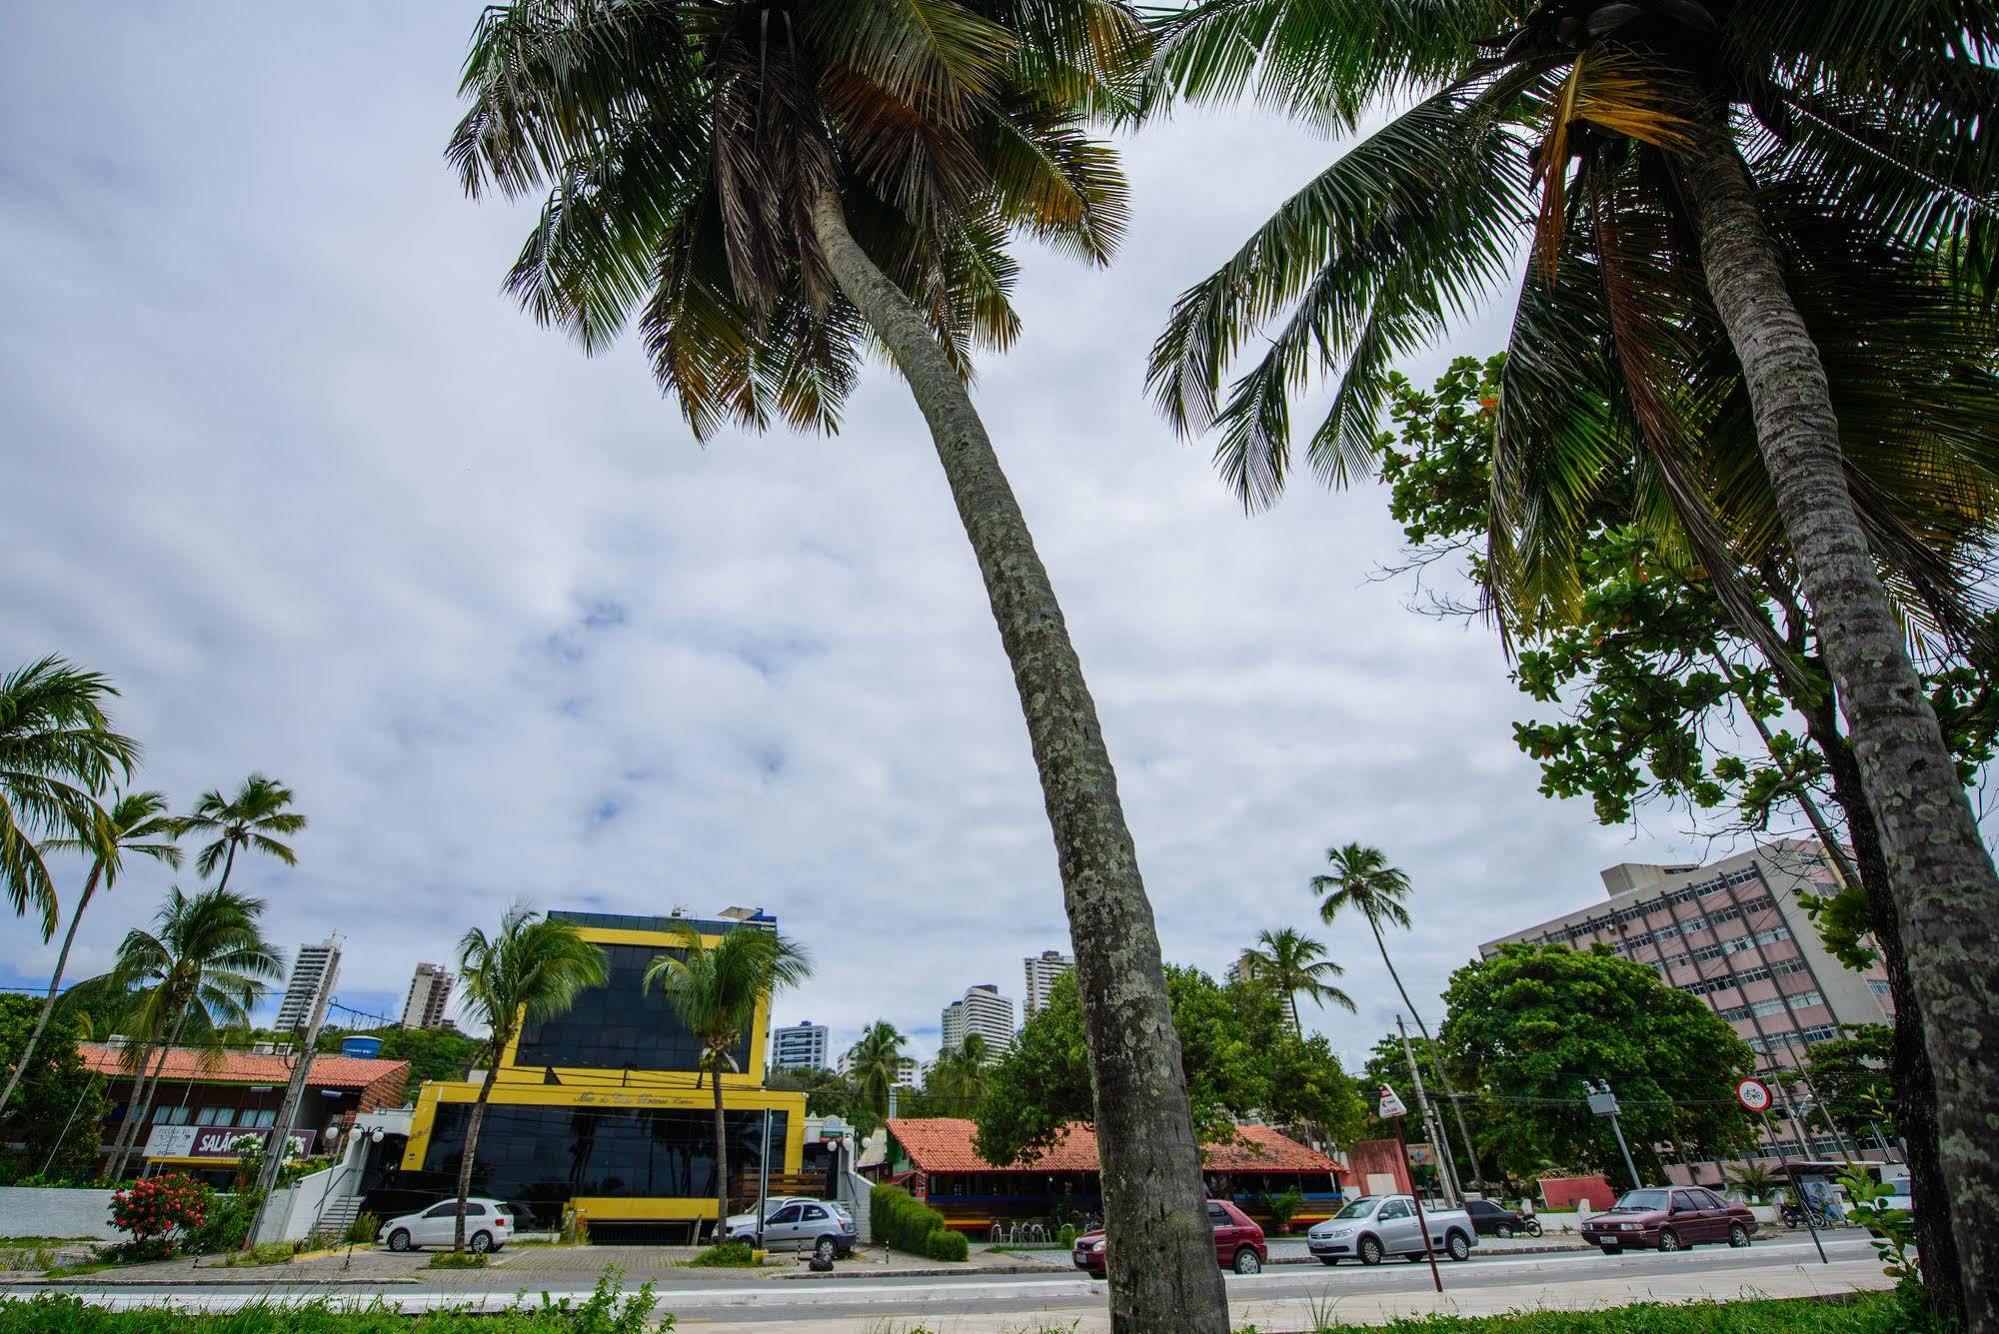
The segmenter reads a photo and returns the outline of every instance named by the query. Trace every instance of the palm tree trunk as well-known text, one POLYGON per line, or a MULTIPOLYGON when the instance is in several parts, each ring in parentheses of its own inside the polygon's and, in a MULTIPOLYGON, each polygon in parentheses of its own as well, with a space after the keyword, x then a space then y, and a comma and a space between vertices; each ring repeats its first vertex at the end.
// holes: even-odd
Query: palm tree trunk
POLYGON ((1378 925, 1371 914, 1366 915, 1384 962, 1399 993, 1424 1039, 1434 1072, 1450 1107, 1471 1166, 1474 1180, 1482 1191, 1484 1185, 1482 1171, 1475 1146, 1472 1142, 1456 1095, 1443 1068, 1443 1055, 1429 1033, 1419 1011, 1413 1005, 1391 961, 1378 925))
POLYGON ((38 1019, 0 1095, 0 1116, 4 1112, 33 1056, 50 1020, 81 917, 95 891, 103 866, 99 863, 92 868, 76 907, 62 945, 38 1019))
POLYGON ((727 1139, 722 1086, 720 1082, 721 1064, 721 1053, 714 1053, 711 1075, 713 1090, 717 1215, 715 1227, 711 1239, 714 1244, 720 1244, 725 1238, 728 1214, 727 1139))
POLYGON ((1787 290, 1780 255, 1763 224, 1755 187, 1721 116, 1682 157, 1708 286, 1744 372, 1765 468, 1786 530, 1879 830, 1937 1085, 1941 1159, 1961 1261, 1967 1328, 1974 1334, 1999 1331, 1999 1161, 1990 1152, 1990 1132, 1999 1116, 1999 883, 1937 722, 1904 645, 1848 489, 1826 375, 1808 330, 1787 290))
POLYGON ((114 1182, 120 1178, 131 1155, 139 1147, 158 1087, 161 1072, 184 1029, 187 1016, 184 1008, 179 1012, 166 1044, 160 1049, 149 1078, 144 1076, 143 1061, 141 1065, 142 1078, 135 1083, 132 1105, 137 1113, 128 1119, 124 1134, 120 1137, 116 1159, 109 1175, 114 1182))
POLYGON ((465 1239, 465 1212, 474 1167, 476 1147, 490 1095, 495 1085, 498 1067, 498 1052, 504 1048, 496 1042, 494 1059, 490 1061, 468 1121, 457 1182, 457 1203, 453 1248, 454 1252, 463 1252, 465 1239))
POLYGON ((926 419, 981 573, 1022 704, 1058 856, 1093 1069, 1106 1224, 1121 1243, 1109 1253, 1112 1330, 1227 1334, 1227 1304, 1206 1215, 1200 1149, 1194 1134, 1178 1036, 1173 1027, 1155 926, 1097 713, 1046 571, 982 422, 928 322, 852 239, 837 196, 829 190, 813 202, 814 233, 836 281, 887 347, 926 419))
POLYGON ((225 889, 230 875, 233 870, 233 861, 236 848, 236 843, 232 839, 228 844, 225 859, 224 871, 216 887, 218 891, 225 889))

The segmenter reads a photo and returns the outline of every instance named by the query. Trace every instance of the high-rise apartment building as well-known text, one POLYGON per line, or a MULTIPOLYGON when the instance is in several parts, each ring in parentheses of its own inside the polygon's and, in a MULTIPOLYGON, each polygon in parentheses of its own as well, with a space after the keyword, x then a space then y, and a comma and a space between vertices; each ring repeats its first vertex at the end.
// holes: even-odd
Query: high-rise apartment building
POLYGON ((1508 942, 1553 943, 1584 949, 1598 942, 1656 970, 1666 983, 1701 998, 1758 1053, 1759 1074, 1779 1090, 1783 1153, 1835 1157, 1842 1149, 1819 1117, 1804 1131, 1787 1116, 1793 1105, 1773 1076, 1798 1066, 1807 1047, 1836 1036, 1843 1025, 1887 1022, 1894 1015, 1889 983, 1879 964, 1862 973, 1848 970, 1826 951, 1797 895, 1828 895, 1838 890, 1837 878, 1816 842, 1782 840, 1705 866, 1622 864, 1601 872, 1610 903, 1574 912, 1480 946, 1486 957, 1508 942))
POLYGON ((454 980, 451 972, 442 965, 426 962, 417 964, 399 1023, 405 1028, 426 1029, 440 1027, 446 1020, 446 1009, 454 980))
POLYGON ((951 1002, 942 1012, 942 1049, 955 1051, 970 1034, 977 1033, 984 1039, 988 1061, 995 1061, 1011 1047, 1016 1031, 1014 1006, 1010 998, 1002 996, 994 984, 981 984, 968 989, 961 1000, 951 1002))
POLYGON ((1044 951, 1039 957, 1029 957, 1024 960, 1026 987, 1024 995, 1022 1022, 1047 1005, 1055 982, 1061 977, 1074 970, 1074 959, 1053 949, 1044 951))
POLYGON ((311 1019, 322 989, 330 997, 340 958, 339 936, 331 934, 323 943, 301 945, 287 987, 279 1006, 275 1023, 277 1030, 283 1033, 305 1026, 311 1019))
POLYGON ((795 1071, 828 1068, 829 1032, 827 1026, 804 1021, 791 1026, 773 1029, 771 1035, 771 1063, 774 1070, 795 1071))

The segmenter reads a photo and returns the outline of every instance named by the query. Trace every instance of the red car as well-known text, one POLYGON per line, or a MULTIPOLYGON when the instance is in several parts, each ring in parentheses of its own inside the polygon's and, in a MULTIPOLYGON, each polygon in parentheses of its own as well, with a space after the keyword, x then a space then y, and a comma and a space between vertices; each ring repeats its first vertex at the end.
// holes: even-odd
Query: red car
MULTIPOLYGON (((1268 1259, 1264 1230, 1231 1202, 1208 1200, 1207 1207, 1218 1264, 1239 1274, 1258 1274, 1268 1259)), ((1100 1230, 1076 1237, 1072 1254, 1074 1265, 1098 1278, 1106 1276, 1106 1234, 1100 1230)))
POLYGON ((1643 1188, 1628 1192, 1608 1211, 1590 1218, 1581 1228, 1582 1239, 1612 1256, 1629 1247, 1655 1248, 1663 1252, 1678 1251, 1703 1242, 1725 1243, 1733 1247, 1748 1247, 1757 1223, 1748 1207, 1728 1202, 1700 1187, 1643 1188))

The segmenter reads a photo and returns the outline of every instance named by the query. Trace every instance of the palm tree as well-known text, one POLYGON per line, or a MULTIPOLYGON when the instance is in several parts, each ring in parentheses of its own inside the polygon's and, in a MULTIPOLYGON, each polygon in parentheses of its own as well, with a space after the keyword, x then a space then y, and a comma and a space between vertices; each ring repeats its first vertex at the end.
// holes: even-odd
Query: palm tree
POLYGON ((185 834, 217 834, 196 856, 195 868, 203 878, 213 874, 218 862, 223 870, 217 886, 226 888, 238 848, 253 848, 274 857, 287 866, 298 864, 294 850, 275 835, 292 836, 307 828, 307 817, 289 809, 296 797, 291 789, 257 772, 247 778, 233 797, 226 797, 217 789, 202 794, 193 812, 179 821, 185 834))
POLYGON ((724 1066, 740 1070, 733 1052, 755 1021, 757 1006, 782 989, 799 985, 810 975, 810 961, 797 944, 763 928, 740 928, 726 932, 711 947, 691 923, 675 923, 675 947, 653 958, 643 977, 644 989, 660 984, 677 1016, 702 1046, 707 1072, 712 1075, 717 1216, 714 1239, 721 1240, 728 1220, 727 1136, 721 1079, 724 1066))
POLYGON ((0 1097, 0 1114, 4 1111, 46 1028, 57 1003, 60 986, 82 915, 99 887, 109 893, 122 871, 126 854, 137 854, 178 869, 182 855, 174 842, 178 829, 167 813, 167 800, 160 792, 114 793, 106 807, 91 803, 87 836, 61 840, 50 846, 89 854, 92 862, 56 961, 42 1010, 0 1097))
POLYGON ((889 1118, 892 1089, 899 1083, 906 1058, 903 1053, 907 1039, 888 1020, 877 1020, 869 1026, 847 1055, 847 1074, 854 1087, 857 1134, 864 1138, 889 1118), (869 1124, 859 1124, 864 1116, 869 1124))
MULTIPOLYGON (((1315 876, 1310 883, 1314 893, 1321 896, 1320 919, 1330 926, 1345 909, 1359 913, 1368 923, 1389 974, 1430 1051, 1437 1051, 1420 1011, 1413 1004, 1389 956, 1381 929, 1383 923, 1407 929, 1414 925, 1404 903, 1411 887, 1407 874, 1388 863, 1384 854, 1375 848, 1353 843, 1326 851, 1331 873, 1315 876)), ((1436 1064, 1445 1099, 1450 1105, 1475 1178, 1482 1184, 1483 1178, 1476 1147, 1469 1135, 1458 1100, 1439 1059, 1436 1064)))
POLYGON ((465 1215, 480 1128, 506 1049, 523 1026, 538 1024, 567 1012, 581 991, 604 984, 609 973, 604 950, 584 939, 573 925, 545 918, 522 904, 515 904, 504 914, 497 932, 490 937, 478 927, 468 929, 460 941, 460 1004, 469 1017, 488 1026, 484 1057, 485 1074, 467 1124, 458 1175, 454 1251, 464 1249, 465 1215))
POLYGON ((137 743, 111 730, 103 702, 119 693, 102 674, 81 670, 52 655, 0 677, 0 886, 18 917, 33 909, 42 917, 43 940, 53 937, 60 913, 54 884, 36 840, 54 833, 87 830, 94 796, 119 773, 129 778, 141 752, 137 743))
POLYGON ((1727 1170, 1727 1175, 1731 1184, 1748 1196, 1755 1203, 1765 1203, 1781 1184, 1782 1178, 1766 1166, 1756 1162, 1747 1162, 1727 1170))
POLYGON ((1145 48, 1144 31, 1126 0, 677 0, 623 6, 518 0, 486 11, 472 42, 461 87, 471 104, 447 151, 468 194, 543 195, 546 203, 506 283, 536 320, 568 328, 589 351, 607 346, 635 314, 657 378, 702 438, 729 421, 760 430, 776 417, 802 429, 833 430, 866 350, 880 349, 907 383, 928 426, 987 590, 1025 716, 1062 876, 1094 1069, 1108 1228, 1125 1238, 1111 1260, 1118 1323, 1224 1334, 1227 1306, 1205 1222, 1201 1167, 1153 921, 1100 723, 1051 583, 967 386, 973 350, 1009 344, 1019 327, 1008 297, 1018 271, 1006 242, 1023 231, 1095 262, 1107 261, 1124 223, 1127 193, 1109 146, 1085 134, 1086 115, 1129 108, 1124 84, 1145 48))
POLYGON ((1222 270, 1184 296, 1155 350, 1152 385, 1163 406, 1190 429, 1221 423, 1223 461, 1246 498, 1274 495, 1288 469, 1288 395, 1319 366, 1345 363, 1331 412, 1312 437, 1312 462, 1335 479, 1362 467, 1393 360, 1443 329, 1514 263, 1524 217, 1538 216, 1509 350, 1493 485, 1494 534, 1485 574, 1501 607, 1562 609, 1576 523, 1607 458, 1636 451, 1645 485, 1633 503, 1677 520, 1689 565, 1704 568, 1742 626, 1784 664, 1752 590, 1733 574, 1769 554, 1790 562, 1807 599, 1894 877, 1876 929, 1900 929, 1935 1071, 1942 1164, 1970 1326, 1999 1323, 1999 1163, 1978 1147, 1999 1113, 1999 881, 1888 595, 1902 590, 1961 630, 1962 574, 1935 558, 1946 546, 1883 503, 1882 472, 1933 479, 1943 491, 1991 486, 1993 298, 1999 283, 1999 169, 1989 108, 1999 96, 1999 11, 1991 5, 1915 5, 1878 0, 1660 0, 1656 3, 1328 0, 1204 0, 1169 18, 1157 68, 1181 92, 1229 97, 1246 91, 1350 130, 1381 96, 1436 87, 1303 190, 1222 270), (1262 321, 1283 314, 1284 327, 1223 406, 1217 395, 1227 362, 1262 321))
POLYGON ((965 1035, 957 1047, 940 1052, 925 1078, 924 1091, 950 1115, 973 1117, 989 1083, 991 1066, 996 1056, 981 1033, 970 1033, 965 1035))
POLYGON ((1301 993, 1322 1007, 1329 1002, 1354 1013, 1357 1007, 1351 997, 1328 979, 1343 975, 1343 967, 1326 957, 1323 944, 1289 927, 1260 932, 1256 948, 1245 951, 1240 960, 1244 979, 1269 987, 1283 997, 1294 1032, 1303 1033, 1298 998, 1301 993))
POLYGON ((112 977, 136 996, 131 1019, 141 1037, 133 1067, 137 1075, 125 1125, 107 1172, 110 1180, 118 1180, 132 1151, 139 1147, 167 1056, 191 1027, 198 1036, 225 1028, 248 1028, 250 1011, 283 975, 282 958, 264 939, 259 924, 264 902, 217 887, 188 896, 175 886, 156 915, 156 931, 132 930, 120 945, 112 977), (163 1038, 149 1075, 143 1064, 149 1048, 163 1038))

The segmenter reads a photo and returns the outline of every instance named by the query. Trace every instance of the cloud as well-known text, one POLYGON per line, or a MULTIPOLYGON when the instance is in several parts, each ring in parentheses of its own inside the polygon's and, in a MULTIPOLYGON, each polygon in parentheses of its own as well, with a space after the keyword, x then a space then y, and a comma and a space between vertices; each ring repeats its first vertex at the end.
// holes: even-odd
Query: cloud
MULTIPOLYGON (((5 422, 7 561, 0 565, 0 662, 59 651, 116 677, 120 722, 149 746, 145 780, 180 802, 259 769, 293 784, 311 821, 296 871, 258 860, 238 869, 285 945, 345 933, 342 1000, 361 1009, 396 1006, 416 961, 447 959, 459 934, 516 899, 643 913, 761 904, 814 952, 816 977, 777 1011, 833 1024, 838 1048, 878 1015, 934 1039, 939 1008, 976 982, 1020 993, 1022 957, 1067 941, 1052 850, 1013 688, 972 559, 920 420, 895 376, 872 368, 837 438, 723 436, 698 448, 630 345, 590 361, 497 294, 530 211, 463 201, 440 157, 474 4, 353 11, 129 11, 114 24, 65 6, 16 10, 0 52, 0 251, 0 420, 5 422)), ((977 394, 1057 585, 1102 714, 1168 957, 1218 970, 1263 926, 1313 922, 1307 883, 1334 842, 1378 843, 1415 878, 1416 930, 1392 942, 1413 991, 1430 998, 1481 940, 1597 898, 1600 865, 1686 853, 1672 838, 1598 829, 1585 806, 1543 800, 1509 733, 1520 708, 1491 635, 1407 613, 1400 589, 1367 580, 1398 540, 1377 491, 1298 489, 1271 513, 1246 518, 1213 475, 1204 445, 1177 442, 1142 398, 1143 357, 1171 301, 1335 151, 1328 143, 1254 116, 1182 114, 1128 145, 1138 214, 1122 261, 1104 272, 1026 251, 1021 347, 985 368, 977 394)), ((1362 1014, 1309 1016, 1357 1055, 1391 1024, 1395 1002, 1367 935, 1350 922, 1319 930, 1345 965, 1362 1014)), ((74 971, 96 971, 166 883, 135 872, 86 920, 74 971)), ((32 983, 52 960, 24 923, 0 924, 6 980, 32 983)), ((1493 311, 1413 371, 1500 345, 1505 312, 1493 311)))

